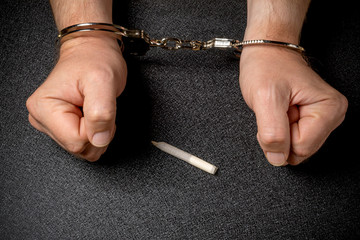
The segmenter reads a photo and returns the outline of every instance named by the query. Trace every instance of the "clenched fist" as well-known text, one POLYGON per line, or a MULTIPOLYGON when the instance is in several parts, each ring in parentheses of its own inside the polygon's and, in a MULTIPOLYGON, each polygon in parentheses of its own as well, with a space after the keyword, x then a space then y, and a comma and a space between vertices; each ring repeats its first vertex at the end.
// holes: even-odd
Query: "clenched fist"
POLYGON ((49 135, 60 145, 72 154, 90 161, 97 161, 106 150, 115 133, 116 99, 125 88, 127 72, 126 65, 116 39, 99 34, 95 36, 79 37, 71 39, 63 43, 60 50, 60 58, 53 70, 46 80, 30 97, 27 102, 27 107, 29 111, 29 121, 35 128, 49 135))
POLYGON ((257 137, 260 145, 269 162, 276 166, 282 166, 287 164, 296 165, 308 158, 318 150, 333 130, 343 121, 347 108, 347 100, 343 95, 329 85, 317 74, 311 69, 299 53, 289 49, 272 46, 248 46, 243 49, 240 62, 240 85, 243 96, 249 107, 255 112, 258 129, 257 137))

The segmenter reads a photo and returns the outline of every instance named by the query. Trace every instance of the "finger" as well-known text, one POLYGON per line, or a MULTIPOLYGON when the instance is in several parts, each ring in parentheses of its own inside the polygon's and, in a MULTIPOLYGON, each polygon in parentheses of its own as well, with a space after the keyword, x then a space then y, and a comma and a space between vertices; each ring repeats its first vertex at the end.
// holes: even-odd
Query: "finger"
POLYGON ((81 152, 88 141, 83 125, 84 125, 81 121, 82 114, 79 108, 67 102, 56 98, 40 97, 37 91, 27 100, 26 104, 29 111, 29 121, 38 130, 47 134, 61 146, 66 150, 74 154, 81 152))
POLYGON ((69 103, 60 100, 54 99, 50 99, 46 102, 47 106, 42 108, 41 114, 42 116, 38 119, 41 119, 42 124, 47 134, 51 137, 60 145, 66 150, 73 154, 78 154, 82 152, 85 148, 89 141, 86 134, 84 120, 81 112, 79 108, 69 103))
POLYGON ((288 163, 291 165, 297 165, 305 160, 315 153, 321 146, 329 135, 331 131, 322 125, 323 123, 315 119, 310 118, 303 118, 298 122, 294 122, 291 126, 291 134, 292 140, 291 153, 289 156, 288 163))
POLYGON ((307 159, 317 151, 318 151, 330 134, 344 119, 345 113, 340 113, 340 110, 333 107, 329 108, 326 103, 318 103, 311 106, 303 106, 299 107, 300 120, 291 124, 291 140, 292 144, 291 149, 291 153, 287 162, 292 165, 297 165, 307 159))
MULTIPOLYGON (((51 126, 49 131, 46 127, 44 131, 62 147, 66 150, 79 158, 84 159, 88 161, 93 162, 97 161, 106 150, 108 146, 99 148, 94 146, 88 141, 85 129, 84 122, 84 118, 79 116, 79 129, 72 129, 73 133, 76 130, 79 134, 79 136, 75 136, 71 134, 67 133, 68 135, 68 139, 64 140, 62 135, 57 132, 52 130, 53 126, 51 126), (69 137, 72 136, 72 139, 69 137)), ((67 129, 71 131, 71 128, 67 129)), ((63 120, 66 121, 66 119, 63 120)))
MULTIPOLYGON (((105 153, 108 147, 108 145, 103 147, 96 147, 94 146, 89 142, 82 152, 76 155, 80 158, 85 159, 91 162, 97 161, 101 156, 101 155, 105 153)), ((113 135, 111 138, 112 138, 115 136, 113 135)), ((116 129, 116 124, 115 127, 116 129)), ((115 134, 115 131, 114 132, 115 134)))
POLYGON ((300 117, 299 115, 299 111, 298 106, 294 105, 293 105, 289 107, 288 111, 287 115, 288 114, 289 121, 290 125, 293 123, 298 121, 300 117))
POLYGON ((85 121, 86 131, 88 138, 93 146, 99 147, 103 147, 108 145, 112 139, 115 129, 116 107, 116 92, 111 81, 108 76, 102 76, 98 74, 96 75, 90 76, 90 78, 83 90, 84 98, 84 104, 83 108, 85 121))
POLYGON ((288 106, 288 100, 275 90, 271 91, 267 91, 256 99, 253 107, 256 117, 258 129, 258 141, 270 163, 275 166, 282 166, 286 164, 286 159, 288 158, 290 146, 290 138, 289 119, 287 114, 288 106))
POLYGON ((33 127, 39 131, 44 133, 48 135, 63 148, 66 150, 67 150, 66 148, 57 138, 48 128, 39 121, 36 119, 30 114, 29 115, 29 121, 33 127))
POLYGON ((38 97, 42 93, 38 91, 33 94, 28 100, 26 104, 29 111, 29 120, 32 126, 33 126, 40 131, 47 134, 63 148, 72 154, 87 160, 92 161, 98 160, 107 148, 102 148, 98 149, 90 144, 86 131, 85 124, 85 120, 81 111, 78 107, 73 104, 56 97, 38 97))
POLYGON ((102 147, 101 148, 93 146, 90 142, 89 142, 82 152, 78 154, 75 155, 79 157, 79 158, 84 159, 91 162, 95 162, 95 161, 99 160, 99 159, 103 153, 107 150, 108 146, 102 147))
POLYGON ((42 124, 38 121, 29 113, 28 118, 29 121, 32 126, 36 129, 41 132, 46 133, 46 131, 42 124))

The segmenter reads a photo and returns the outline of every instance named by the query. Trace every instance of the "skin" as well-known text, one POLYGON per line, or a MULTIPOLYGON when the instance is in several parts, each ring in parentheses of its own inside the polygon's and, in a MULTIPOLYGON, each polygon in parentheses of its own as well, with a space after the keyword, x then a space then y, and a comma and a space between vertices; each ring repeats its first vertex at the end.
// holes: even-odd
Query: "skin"
MULTIPOLYGON (((245 101, 255 113, 258 127, 258 140, 269 162, 274 166, 297 165, 315 153, 321 146, 332 131, 343 121, 347 107, 347 102, 345 97, 326 83, 308 65, 299 53, 285 48, 270 46, 245 46, 240 61, 240 85, 245 101)), ((126 65, 119 47, 115 39, 100 33, 95 33, 71 39, 62 44, 58 62, 46 80, 28 99, 29 121, 35 128, 47 134, 66 150, 79 157, 91 161, 97 161, 106 150, 115 133, 116 99, 125 88, 127 72, 126 65)), ((301 28, 309 4, 309 0, 248 0, 248 20, 244 40, 255 39, 268 39, 298 44, 301 28)), ((52 0, 51 3, 57 25, 59 30, 71 25, 83 22, 103 22, 112 23, 112 0, 52 0)))
POLYGON ((249 107, 255 112, 258 129, 257 137, 260 145, 269 162, 274 166, 297 165, 315 153, 321 146, 330 134, 344 119, 347 106, 346 98, 324 81, 310 68, 301 55, 292 50, 275 48, 264 46, 245 48, 241 56, 240 69, 240 85, 243 96, 249 107))
MULTIPOLYGON (((318 150, 330 134, 344 119, 348 104, 346 98, 340 93, 329 85, 316 73, 311 69, 303 58, 298 52, 280 47, 260 45, 243 47, 240 62, 240 85, 243 96, 249 107, 255 112, 258 128, 257 139, 269 162, 274 166, 297 165, 307 159, 318 150)), ((302 26, 310 0, 305 0, 248 0, 248 20, 244 40, 257 39, 268 39, 298 44, 302 26)))
MULTIPOLYGON (((116 99, 125 88, 127 71, 126 64, 116 40, 108 35, 97 32, 86 36, 71 39, 63 43, 61 47, 59 60, 47 79, 30 97, 27 101, 27 107, 29 111, 29 122, 37 129, 47 134, 66 150, 80 158, 90 161, 97 161, 106 150, 115 133, 116 99)), ((93 1, 85 0, 69 1, 53 0, 51 2, 56 22, 59 29, 81 22, 111 22, 112 1, 93 1)))

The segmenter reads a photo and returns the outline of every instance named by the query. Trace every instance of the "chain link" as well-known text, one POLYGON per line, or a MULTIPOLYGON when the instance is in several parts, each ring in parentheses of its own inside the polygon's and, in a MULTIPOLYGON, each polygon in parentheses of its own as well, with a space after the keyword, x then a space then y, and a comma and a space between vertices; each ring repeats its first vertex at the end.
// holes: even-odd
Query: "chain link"
POLYGON ((177 38, 164 38, 160 40, 158 39, 151 39, 150 42, 150 47, 160 47, 169 50, 171 50, 188 49, 196 51, 200 50, 204 50, 212 48, 235 48, 239 47, 236 45, 240 42, 237 40, 222 38, 216 38, 208 41, 190 40, 184 40, 177 38))

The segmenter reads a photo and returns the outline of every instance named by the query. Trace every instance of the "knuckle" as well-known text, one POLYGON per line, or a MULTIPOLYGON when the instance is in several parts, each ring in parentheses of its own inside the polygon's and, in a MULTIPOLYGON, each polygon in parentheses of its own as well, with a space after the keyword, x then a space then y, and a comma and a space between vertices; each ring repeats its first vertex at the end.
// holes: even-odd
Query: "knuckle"
POLYGON ((37 125, 34 119, 31 115, 30 113, 28 116, 28 120, 31 125, 31 126, 40 131, 41 131, 41 130, 38 125, 38 123, 37 125))
POLYGON ((34 112, 35 100, 33 95, 29 97, 26 102, 26 108, 28 109, 29 113, 33 113, 34 112))
POLYGON ((48 105, 46 103, 46 98, 45 98, 41 95, 43 94, 41 90, 37 89, 26 101, 26 107, 28 111, 33 117, 37 119, 38 118, 41 116, 41 111, 42 113, 43 109, 48 107, 48 105))
POLYGON ((65 149, 72 154, 78 155, 82 155, 81 154, 84 150, 86 146, 86 144, 82 143, 70 142, 68 142, 64 144, 65 149))
POLYGON ((271 89, 267 87, 262 86, 257 88, 252 96, 253 96, 253 102, 262 105, 268 103, 273 97, 273 95, 271 89))
POLYGON ((84 156, 84 160, 85 159, 90 162, 95 162, 99 160, 101 155, 93 155, 89 156, 84 156))
POLYGON ((301 146, 303 147, 298 147, 294 149, 293 150, 294 155, 298 158, 304 159, 308 158, 314 153, 314 149, 312 147, 308 146, 301 146))
POLYGON ((296 156, 297 157, 292 158, 294 159, 288 160, 288 164, 292 166, 295 166, 299 165, 305 161, 306 161, 307 158, 300 157, 296 156))
POLYGON ((101 66, 103 67, 96 67, 91 70, 88 74, 88 79, 93 82, 102 82, 113 81, 114 77, 114 73, 111 69, 101 66))
POLYGON ((346 97, 344 95, 340 94, 339 93, 338 100, 338 106, 337 106, 340 113, 340 114, 344 116, 346 114, 348 107, 348 101, 346 97))
POLYGON ((285 143, 286 139, 286 138, 285 134, 283 134, 278 131, 275 131, 271 132, 264 132, 259 134, 259 137, 261 142, 264 146, 268 146, 280 144, 285 143))
POLYGON ((287 94, 286 96, 287 91, 283 90, 285 86, 274 83, 271 84, 263 84, 257 87, 254 91, 253 97, 253 101, 258 103, 262 105, 266 105, 271 104, 275 102, 279 102, 279 100, 282 102, 281 100, 289 98, 287 94))
POLYGON ((99 109, 94 109, 86 113, 88 114, 85 117, 91 122, 111 122, 114 118, 116 114, 116 110, 114 109, 106 108, 103 108, 99 109))
POLYGON ((328 114, 324 120, 325 121, 336 123, 336 125, 338 125, 344 120, 348 107, 348 101, 346 97, 337 91, 329 97, 328 102, 328 108, 331 114, 328 114))
POLYGON ((340 93, 339 92, 335 92, 330 98, 330 103, 335 109, 339 114, 344 115, 345 115, 346 112, 348 107, 348 101, 346 97, 340 93))
POLYGON ((107 147, 103 147, 105 148, 102 148, 94 150, 94 148, 92 149, 88 149, 78 156, 82 157, 81 158, 90 162, 94 162, 98 161, 104 152, 106 151, 107 147))

